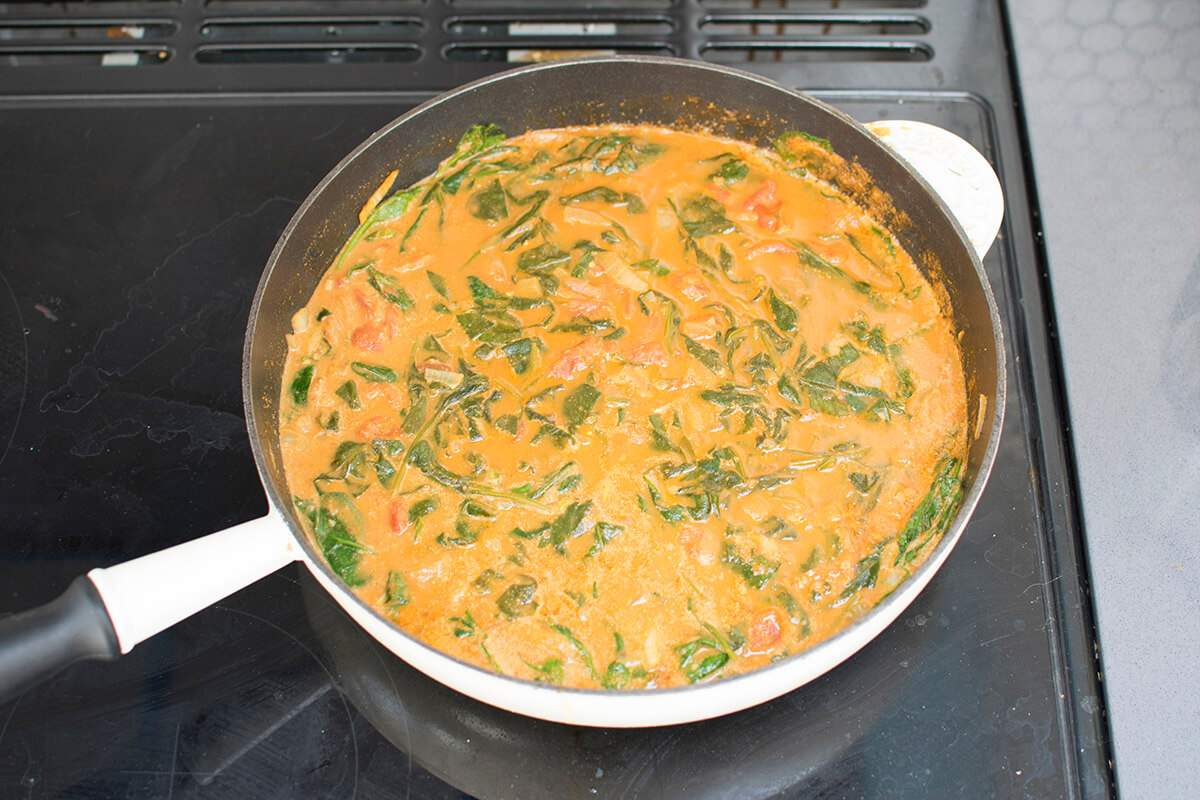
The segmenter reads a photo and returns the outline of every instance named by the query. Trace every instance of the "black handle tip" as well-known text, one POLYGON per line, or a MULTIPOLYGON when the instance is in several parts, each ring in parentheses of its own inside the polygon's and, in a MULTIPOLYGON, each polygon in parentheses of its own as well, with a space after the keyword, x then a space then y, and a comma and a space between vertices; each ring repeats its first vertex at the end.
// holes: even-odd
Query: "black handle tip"
POLYGON ((120 654, 118 639, 102 599, 92 582, 85 576, 80 576, 56 599, 42 606, 0 619, 0 701, 6 700, 47 679, 64 667, 81 659, 98 659, 111 660, 120 654))

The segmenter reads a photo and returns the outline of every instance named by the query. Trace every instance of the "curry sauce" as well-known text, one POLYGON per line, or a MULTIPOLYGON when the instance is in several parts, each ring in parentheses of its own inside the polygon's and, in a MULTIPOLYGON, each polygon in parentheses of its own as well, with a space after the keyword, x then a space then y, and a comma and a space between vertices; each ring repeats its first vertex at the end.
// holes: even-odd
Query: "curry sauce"
POLYGON ((434 174, 389 196, 391 176, 362 211, 361 223, 292 325, 281 403, 281 445, 294 504, 331 566, 360 596, 414 636, 453 656, 511 676, 572 686, 626 689, 674 686, 748 671, 818 643, 873 607, 917 566, 949 523, 960 500, 966 412, 961 360, 952 326, 912 259, 879 222, 812 172, 813 160, 829 157, 827 142, 797 133, 784 135, 771 150, 698 133, 632 125, 541 130, 508 139, 493 126, 476 126, 434 174))

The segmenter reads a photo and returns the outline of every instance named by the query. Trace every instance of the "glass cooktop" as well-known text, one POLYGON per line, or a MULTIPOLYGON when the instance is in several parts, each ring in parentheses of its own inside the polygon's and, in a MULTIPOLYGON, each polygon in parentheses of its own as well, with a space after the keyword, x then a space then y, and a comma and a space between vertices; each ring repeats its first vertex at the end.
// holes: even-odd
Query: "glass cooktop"
MULTIPOLYGON (((1008 405, 1000 453, 980 505, 946 566, 900 619, 867 647, 825 677, 765 705, 717 720, 653 730, 588 730, 523 718, 468 700, 414 671, 368 637, 297 565, 287 567, 110 662, 84 662, 0 706, 0 796, 29 797, 963 797, 1105 797, 1113 793, 1085 572, 1080 554, 1069 455, 1064 449, 1059 374, 1020 130, 1002 54, 1003 20, 993 3, 767 4, 596 4, 640 21, 627 38, 653 37, 655 18, 704 31, 704 14, 727 16, 722 57, 812 93, 861 120, 910 118, 937 123, 971 140, 999 169, 1008 199, 1008 217, 984 265, 1000 307, 1009 352, 1008 405), (749 44, 804 39, 805 13, 840 5, 882 7, 911 43, 944 45, 932 35, 947 14, 967 15, 945 24, 1000 68, 986 74, 963 55, 807 65, 788 52, 754 61, 749 44)), ((0 97, 0 612, 25 609, 52 599, 78 574, 187 540, 266 513, 242 414, 240 371, 244 324, 260 273, 279 234, 312 188, 355 144, 444 85, 386 90, 363 78, 353 91, 304 91, 294 73, 281 72, 280 87, 148 86, 124 93, 92 77, 86 91, 66 92, 71 65, 12 66, 4 74, 39 78, 0 97)), ((504 67, 488 55, 470 61, 444 81, 504 67)), ((519 6, 539 24, 561 23, 542 2, 519 6)), ((457 29, 485 42, 479 18, 457 29)))

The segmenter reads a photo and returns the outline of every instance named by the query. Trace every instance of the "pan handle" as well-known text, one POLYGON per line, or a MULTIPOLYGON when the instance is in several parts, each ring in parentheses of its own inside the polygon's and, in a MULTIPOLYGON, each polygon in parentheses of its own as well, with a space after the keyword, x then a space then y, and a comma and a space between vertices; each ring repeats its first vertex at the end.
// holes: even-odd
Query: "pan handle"
POLYGON ((1004 197, 997 174, 984 156, 973 146, 955 134, 932 124, 903 120, 883 120, 865 124, 866 128, 881 139, 929 183, 957 219, 982 260, 997 236, 1004 212, 1004 197))
POLYGON ((84 658, 112 659, 131 650, 138 643, 299 558, 300 552, 281 517, 273 510, 267 516, 114 566, 95 570, 77 578, 61 596, 43 606, 0 619, 0 702, 46 679, 65 666, 84 658))

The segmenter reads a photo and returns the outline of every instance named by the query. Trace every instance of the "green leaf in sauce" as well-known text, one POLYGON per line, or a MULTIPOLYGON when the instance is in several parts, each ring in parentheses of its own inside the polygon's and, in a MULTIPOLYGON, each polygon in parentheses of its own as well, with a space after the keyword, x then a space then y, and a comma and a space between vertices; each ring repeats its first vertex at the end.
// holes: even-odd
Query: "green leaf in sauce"
POLYGON ((405 310, 413 308, 415 304, 412 298, 400 284, 398 280, 369 266, 367 270, 368 282, 385 300, 405 310))
POLYGON ((616 535, 624 530, 624 527, 601 521, 596 523, 592 530, 593 543, 587 552, 584 557, 587 558, 597 555, 616 535))
POLYGON ((791 241, 790 244, 794 247, 800 263, 817 271, 845 281, 855 291, 876 301, 881 302, 875 289, 867 282, 853 278, 843 270, 820 256, 803 242, 791 241))
POLYGON ((607 667, 601 681, 601 685, 607 689, 623 689, 627 687, 630 682, 632 676, 629 667, 621 661, 613 660, 607 667))
POLYGON ((406 578, 402 572, 389 570, 384 592, 383 603, 389 612, 394 614, 401 608, 408 605, 411 601, 411 596, 406 578))
POLYGON ((414 538, 418 536, 421 528, 423 518, 437 509, 438 505, 438 500, 436 496, 428 496, 410 505, 407 514, 408 523, 415 525, 414 538))
POLYGON ((398 377, 396 371, 386 366, 369 364, 362 362, 351 362, 351 370, 368 382, 389 383, 394 383, 398 377))
POLYGON ((843 589, 839 595, 835 605, 842 603, 860 591, 875 586, 880 571, 883 547, 890 541, 890 537, 877 545, 874 551, 860 559, 856 565, 855 574, 843 589))
POLYGON ((429 270, 426 270, 426 275, 431 285, 436 292, 444 298, 449 299, 448 289, 445 279, 440 275, 429 270))
POLYGON ((464 548, 472 546, 477 543, 481 530, 472 528, 466 520, 461 519, 456 521, 453 535, 444 533, 437 535, 436 542, 444 547, 464 548))
POLYGON ((945 457, 935 466, 935 477, 929 490, 913 512, 897 537, 899 547, 895 563, 908 563, 914 560, 924 546, 946 530, 962 499, 963 491, 959 458, 945 457))
POLYGON ((685 335, 683 337, 686 349, 695 358, 705 367, 714 374, 719 375, 722 371, 722 360, 718 352, 699 343, 685 335))
POLYGON ((708 196, 700 195, 685 202, 676 212, 681 225, 689 237, 697 239, 709 236, 736 232, 737 226, 727 218, 725 208, 720 202, 708 196))
POLYGON ((630 193, 622 193, 605 186, 598 186, 573 195, 561 197, 560 202, 565 205, 573 205, 581 203, 601 203, 626 208, 630 214, 642 213, 646 212, 646 206, 638 196, 630 193))
POLYGON ((360 408, 359 398, 356 385, 352 380, 348 380, 335 390, 335 394, 344 401, 349 408, 356 410, 360 408))
POLYGON ((307 404, 308 394, 313 376, 315 365, 310 364, 300 368, 296 373, 290 385, 290 394, 293 401, 296 405, 302 406, 307 404))
POLYGON ((564 673, 564 666, 562 660, 557 658, 550 658, 540 664, 532 663, 522 658, 522 661, 531 669, 538 673, 536 680, 548 682, 556 685, 563 683, 564 673))
POLYGON ((579 426, 590 416, 597 401, 602 393, 589 383, 582 383, 569 392, 565 397, 563 403, 563 415, 572 429, 579 426))
POLYGON ((550 628, 555 632, 566 638, 579 654, 581 659, 587 668, 594 680, 601 683, 601 678, 596 670, 592 656, 584 644, 565 626, 555 623, 550 623, 550 628))
POLYGON ((742 577, 749 586, 756 589, 762 589, 774 576, 780 566, 780 562, 771 560, 756 552, 751 551, 750 555, 744 556, 732 542, 724 541, 721 559, 724 564, 742 577))
POLYGON ((341 518, 325 506, 330 502, 340 502, 353 513, 357 512, 349 498, 344 495, 339 499, 327 494, 314 503, 295 496, 293 501, 298 511, 308 519, 314 538, 326 561, 338 576, 350 586, 363 585, 368 579, 359 572, 359 561, 366 548, 358 542, 341 518))
POLYGON ((508 586, 497 599, 497 609, 509 619, 528 616, 534 613, 539 605, 534 598, 537 590, 537 581, 529 575, 518 575, 513 583, 508 586))
POLYGON ((779 297, 773 289, 768 291, 768 301, 777 326, 781 330, 787 332, 795 330, 797 319, 797 314, 795 309, 779 297))
POLYGON ((733 656, 732 650, 711 625, 705 625, 705 632, 693 640, 676 645, 673 649, 678 660, 679 668, 691 684, 695 683, 717 673, 727 665, 733 656))
POLYGON ((452 634, 457 638, 463 638, 472 637, 477 631, 477 624, 471 612, 468 610, 459 616, 450 617, 449 620, 452 624, 452 634))
POLYGON ((491 183, 471 195, 467 206, 470 213, 476 218, 490 222, 497 222, 506 218, 509 213, 506 195, 498 180, 493 179, 491 183))
POLYGON ((517 375, 524 375, 529 368, 535 340, 531 338, 523 338, 505 344, 500 348, 517 375))

